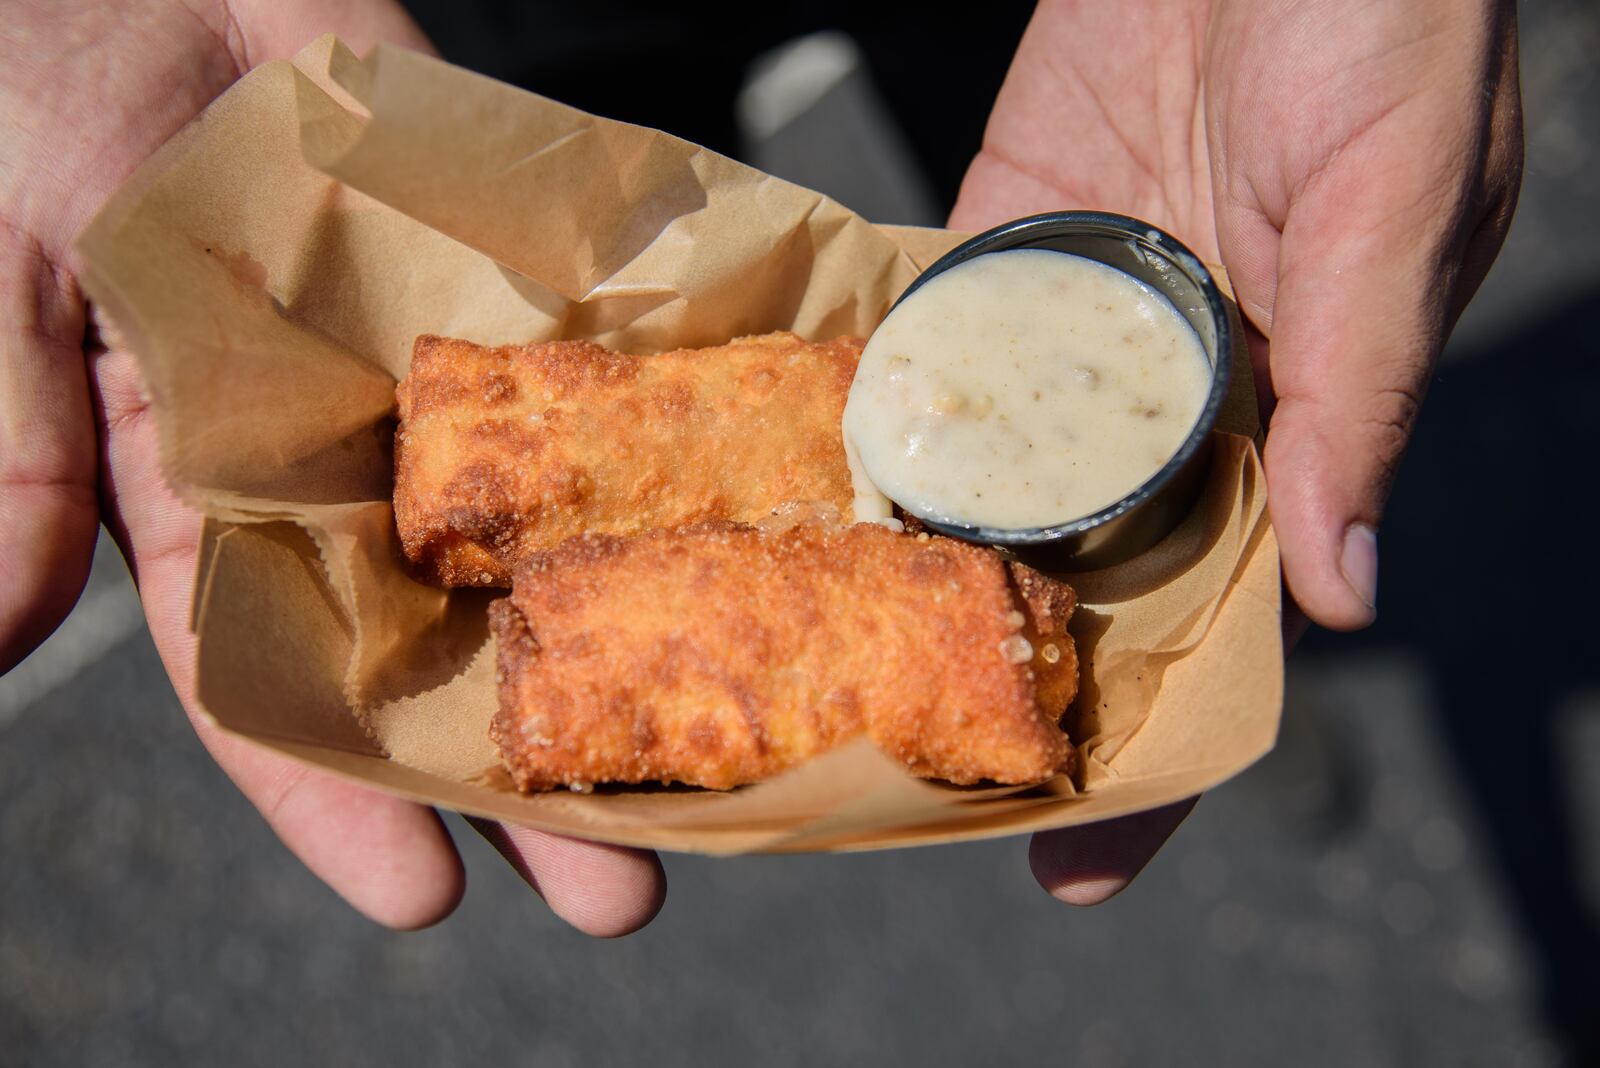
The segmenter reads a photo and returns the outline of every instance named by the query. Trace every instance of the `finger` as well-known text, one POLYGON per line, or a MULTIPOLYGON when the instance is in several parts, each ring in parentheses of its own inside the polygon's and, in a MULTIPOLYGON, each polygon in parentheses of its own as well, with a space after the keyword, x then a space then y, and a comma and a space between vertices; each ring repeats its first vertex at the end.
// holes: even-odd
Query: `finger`
POLYGON ((1193 798, 1161 808, 1082 826, 1037 833, 1030 842, 1029 863, 1035 878, 1050 895, 1068 904, 1087 906, 1103 903, 1127 887, 1192 810, 1198 799, 1193 798))
POLYGON ((1447 333, 1495 257, 1515 203, 1521 148, 1514 51, 1484 71, 1472 64, 1442 64, 1414 95, 1404 96, 1339 143, 1320 146, 1327 156, 1295 184, 1284 179, 1281 168, 1257 166, 1253 178, 1219 182, 1219 241, 1246 313, 1270 339, 1266 375, 1278 401, 1269 426, 1265 464, 1287 588, 1312 621, 1343 631, 1367 626, 1377 616, 1378 531, 1387 496, 1447 333))
POLYGON ((84 328, 81 300, 70 280, 59 274, 38 242, 0 223, 0 546, 0 674, 10 669, 50 634, 73 607, 86 581, 98 525, 94 432, 81 347, 84 328))
POLYGON ((448 832, 431 809, 340 780, 228 735, 197 713, 194 698, 195 637, 187 630, 201 517, 174 497, 157 468, 155 432, 132 359, 124 353, 106 353, 94 358, 94 385, 104 430, 108 526, 121 544, 137 580, 151 633, 176 691, 201 740, 221 768, 255 806, 291 852, 359 912, 386 926, 408 929, 435 923, 452 912, 464 891, 464 871, 448 832))
POLYGON ((454 911, 465 890, 465 875, 460 858, 443 823, 431 808, 398 799, 295 763, 222 732, 207 720, 190 714, 197 734, 217 764, 264 818, 283 844, 314 874, 364 916, 387 927, 408 931, 436 924, 454 911))
POLYGON ((1268 339, 1265 376, 1275 397, 1264 456, 1273 519, 1289 593, 1312 621, 1343 631, 1367 626, 1376 616, 1378 565, 1377 531, 1395 469, 1405 449, 1446 329, 1455 277, 1448 258, 1456 221, 1455 205, 1438 202, 1435 175, 1412 168, 1391 135, 1353 143, 1299 194, 1278 237, 1264 214, 1228 204, 1219 214, 1219 237, 1244 310, 1268 339))
POLYGON ((1403 112, 1389 129, 1348 146, 1336 162, 1313 181, 1292 209, 1283 233, 1270 331, 1270 376, 1278 397, 1266 448, 1265 463, 1289 591, 1313 621, 1338 629, 1358 629, 1375 619, 1378 569, 1377 531, 1394 475, 1448 332, 1493 262, 1507 231, 1520 183, 1521 136, 1513 54, 1510 97, 1497 98, 1482 174, 1461 157, 1472 149, 1458 145, 1427 146, 1426 129, 1413 129, 1403 112), (1414 165, 1418 155, 1435 161, 1433 168, 1414 165))
POLYGON ((1270 374, 1277 397, 1264 458, 1287 587, 1313 621, 1342 631, 1365 627, 1376 617, 1378 566, 1377 532, 1394 474, 1409 439, 1442 343, 1451 304, 1451 271, 1442 263, 1441 237, 1401 225, 1394 204, 1378 215, 1350 208, 1353 190, 1334 190, 1298 210, 1285 229, 1271 330, 1270 374))
POLYGON ((584 933, 597 937, 611 938, 633 933, 648 924, 662 908, 666 891, 665 873, 657 856, 650 851, 576 840, 513 824, 473 818, 469 822, 491 843, 562 919, 584 933))

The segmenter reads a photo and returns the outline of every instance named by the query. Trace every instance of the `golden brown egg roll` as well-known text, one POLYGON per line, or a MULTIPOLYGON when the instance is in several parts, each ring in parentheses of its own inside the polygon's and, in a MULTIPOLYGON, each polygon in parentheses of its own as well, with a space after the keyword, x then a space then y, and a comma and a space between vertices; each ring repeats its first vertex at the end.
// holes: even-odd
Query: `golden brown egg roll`
POLYGON ((959 783, 1030 783, 1070 768, 1074 751, 1057 723, 1077 690, 1077 658, 1066 625, 1076 604, 1072 588, 983 548, 929 535, 898 534, 875 524, 824 527, 813 523, 774 533, 739 524, 711 523, 628 538, 588 534, 527 558, 519 567, 511 595, 491 606, 491 625, 497 645, 500 708, 491 732, 516 783, 526 791, 609 783, 676 782, 721 789, 761 780, 863 734, 916 775, 959 783))
POLYGON ((852 492, 839 423, 863 342, 852 337, 812 344, 791 333, 774 333, 713 347, 634 357, 583 341, 489 347, 428 335, 417 338, 410 371, 397 390, 395 514, 402 547, 420 579, 444 586, 506 586, 518 559, 580 533, 627 534, 713 519, 755 521, 788 501, 828 502, 849 520, 852 492))

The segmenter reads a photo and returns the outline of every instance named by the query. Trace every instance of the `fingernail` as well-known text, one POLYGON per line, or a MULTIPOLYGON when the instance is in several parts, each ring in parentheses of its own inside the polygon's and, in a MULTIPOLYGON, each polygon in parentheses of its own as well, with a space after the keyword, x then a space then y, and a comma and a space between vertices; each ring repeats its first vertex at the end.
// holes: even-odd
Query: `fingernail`
POLYGON ((1104 877, 1060 884, 1048 890, 1052 897, 1064 903, 1079 907, 1090 907, 1101 904, 1115 896, 1128 886, 1130 881, 1127 877, 1104 877))
POLYGON ((1360 600, 1375 614, 1376 608, 1378 561, 1376 534, 1371 526, 1358 522, 1350 525, 1346 530, 1340 563, 1341 571, 1347 583, 1360 600))

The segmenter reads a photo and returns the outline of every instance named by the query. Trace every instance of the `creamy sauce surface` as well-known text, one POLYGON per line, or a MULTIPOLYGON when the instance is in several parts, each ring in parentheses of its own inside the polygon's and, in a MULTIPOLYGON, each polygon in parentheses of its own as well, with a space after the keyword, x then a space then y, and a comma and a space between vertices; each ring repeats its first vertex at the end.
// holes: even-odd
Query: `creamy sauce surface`
POLYGON ((1197 421, 1211 386, 1211 369, 1198 335, 1163 296, 1127 274, 1091 259, 1044 250, 1017 250, 980 255, 931 279, 892 311, 866 344, 848 399, 842 427, 855 474, 871 483, 856 486, 858 502, 877 489, 911 513, 935 520, 1010 529, 1050 526, 1089 515, 1135 490, 1175 454, 1197 421))

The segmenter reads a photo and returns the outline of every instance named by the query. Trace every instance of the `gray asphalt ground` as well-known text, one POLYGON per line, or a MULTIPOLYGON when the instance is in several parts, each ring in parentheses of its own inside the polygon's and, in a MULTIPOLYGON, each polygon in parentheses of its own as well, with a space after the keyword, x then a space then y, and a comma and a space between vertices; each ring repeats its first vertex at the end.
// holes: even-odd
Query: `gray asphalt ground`
MULTIPOLYGON (((1530 169, 1511 243, 1450 348, 1386 524, 1381 622, 1361 637, 1312 636, 1292 662, 1283 738, 1272 756, 1209 796, 1133 889, 1101 908, 1078 912, 1046 898, 1028 876, 1022 840, 848 857, 665 859, 672 887, 664 914, 639 936, 596 944, 558 923, 489 847, 452 816, 471 884, 458 915, 426 933, 391 935, 354 915, 281 849, 189 734, 139 619, 120 559, 103 544, 89 592, 63 630, 0 683, 0 1065, 342 1064, 904 1063, 1543 1065, 1591 1063, 1600 990, 1600 675, 1595 666, 1592 472, 1600 385, 1600 182, 1600 16, 1590 5, 1552 0, 1523 8, 1530 169)), ((871 174, 805 170, 851 115, 886 121, 848 71, 781 124, 750 102, 740 114, 760 127, 752 156, 866 209, 926 199, 892 137, 871 174)))

